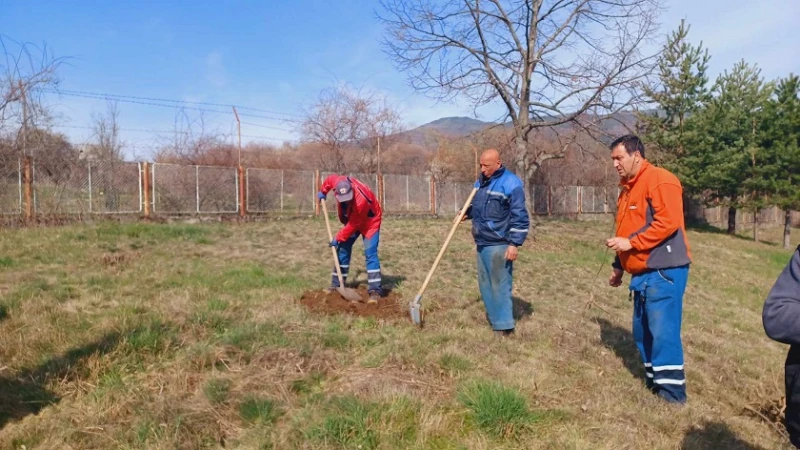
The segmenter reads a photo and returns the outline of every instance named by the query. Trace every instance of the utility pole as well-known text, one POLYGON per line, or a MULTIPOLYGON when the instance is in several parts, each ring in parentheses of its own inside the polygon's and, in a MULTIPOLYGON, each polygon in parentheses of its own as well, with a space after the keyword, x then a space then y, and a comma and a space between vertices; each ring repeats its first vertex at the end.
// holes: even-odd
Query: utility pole
POLYGON ((241 123, 237 112, 235 106, 232 107, 237 123, 238 145, 238 165, 237 169, 238 195, 238 207, 239 217, 245 217, 247 206, 247 199, 246 188, 247 180, 246 178, 247 174, 242 166, 241 155, 241 123))
POLYGON ((376 179, 378 192, 377 193, 379 202, 384 204, 384 199, 383 178, 381 172, 381 161, 380 157, 381 143, 380 136, 377 136, 377 175, 376 179))
POLYGON ((237 112, 235 106, 232 106, 233 111, 237 122, 238 146, 238 166, 241 167, 241 123, 237 112))
POLYGON ((379 135, 377 138, 377 170, 380 175, 381 171, 381 157, 380 159, 381 153, 381 140, 379 135))
POLYGON ((18 87, 20 91, 22 102, 23 115, 22 132, 22 149, 24 155, 28 155, 27 141, 28 121, 28 117, 27 102, 25 88, 21 80, 18 83, 18 87))

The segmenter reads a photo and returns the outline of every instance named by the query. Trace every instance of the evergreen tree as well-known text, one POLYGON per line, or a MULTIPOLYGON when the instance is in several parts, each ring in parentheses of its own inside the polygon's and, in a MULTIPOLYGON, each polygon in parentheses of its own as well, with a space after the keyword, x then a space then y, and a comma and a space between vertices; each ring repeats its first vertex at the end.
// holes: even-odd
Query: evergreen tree
POLYGON ((787 78, 780 80, 775 89, 773 97, 767 102, 764 113, 765 119, 762 124, 760 147, 764 150, 755 175, 749 182, 747 188, 756 191, 763 192, 768 198, 768 203, 779 207, 785 210, 784 231, 784 248, 790 248, 791 210, 800 210, 800 77, 790 74, 787 78))
POLYGON ((697 115, 695 124, 698 135, 690 156, 680 163, 689 174, 690 183, 704 194, 706 202, 718 202, 729 207, 728 232, 734 234, 737 210, 742 207, 757 208, 763 204, 763 192, 752 190, 752 181, 759 176, 758 167, 762 151, 760 130, 764 119, 764 109, 773 88, 771 83, 765 83, 758 68, 742 61, 736 64, 732 70, 719 76, 713 90, 714 96, 706 108, 697 115))
POLYGON ((682 20, 680 26, 668 36, 658 62, 659 69, 657 83, 644 87, 644 93, 657 108, 655 112, 650 112, 639 115, 639 123, 645 140, 653 151, 649 157, 654 163, 667 167, 680 176, 685 174, 681 158, 686 156, 688 148, 697 137, 695 128, 691 122, 691 117, 703 108, 711 98, 708 83, 707 70, 710 57, 707 50, 703 49, 702 42, 695 47, 688 40, 690 26, 682 20))

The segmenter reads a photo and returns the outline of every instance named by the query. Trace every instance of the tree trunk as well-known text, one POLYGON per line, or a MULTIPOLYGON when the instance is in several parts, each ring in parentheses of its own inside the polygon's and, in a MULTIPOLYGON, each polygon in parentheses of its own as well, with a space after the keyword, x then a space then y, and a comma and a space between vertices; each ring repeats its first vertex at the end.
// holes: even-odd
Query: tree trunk
POLYGON ((783 246, 785 249, 789 249, 791 245, 790 241, 791 225, 791 210, 787 208, 785 212, 784 232, 783 235, 783 246))
POLYGON ((729 207, 728 214, 728 224, 727 233, 730 234, 735 234, 736 232, 736 213, 737 211, 735 207, 729 207))
POLYGON ((515 138, 516 156, 514 171, 521 180, 523 185, 523 190, 526 197, 526 205, 529 211, 529 214, 532 213, 532 209, 533 201, 530 188, 529 166, 530 166, 527 155, 527 145, 522 135, 518 134, 515 138))
POLYGON ((759 212, 758 208, 756 208, 753 213, 754 214, 753 221, 753 228, 754 226, 753 237, 755 242, 759 242, 759 230, 758 226, 759 212))

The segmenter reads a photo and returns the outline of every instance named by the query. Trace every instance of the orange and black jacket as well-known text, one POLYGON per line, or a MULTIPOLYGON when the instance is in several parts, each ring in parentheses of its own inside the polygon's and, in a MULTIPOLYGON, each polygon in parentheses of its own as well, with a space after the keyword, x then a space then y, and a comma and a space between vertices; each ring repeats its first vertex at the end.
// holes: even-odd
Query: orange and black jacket
POLYGON ((616 236, 629 238, 633 249, 625 252, 617 252, 613 266, 634 274, 656 269, 663 269, 683 266, 692 262, 685 227, 683 212, 682 187, 677 177, 668 171, 644 161, 637 175, 622 184, 622 190, 618 199, 616 223, 617 227, 616 236))

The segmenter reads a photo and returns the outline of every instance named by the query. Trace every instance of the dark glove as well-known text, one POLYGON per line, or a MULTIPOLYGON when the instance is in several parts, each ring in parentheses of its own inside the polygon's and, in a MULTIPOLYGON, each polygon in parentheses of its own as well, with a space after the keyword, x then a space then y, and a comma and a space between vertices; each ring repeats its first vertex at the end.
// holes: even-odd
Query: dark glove
POLYGON ((339 244, 338 240, 334 239, 330 242, 329 246, 333 247, 338 249, 339 244))
POLYGON ((326 194, 322 193, 323 192, 318 192, 317 196, 319 200, 325 200, 326 198, 326 194))

